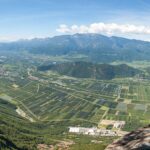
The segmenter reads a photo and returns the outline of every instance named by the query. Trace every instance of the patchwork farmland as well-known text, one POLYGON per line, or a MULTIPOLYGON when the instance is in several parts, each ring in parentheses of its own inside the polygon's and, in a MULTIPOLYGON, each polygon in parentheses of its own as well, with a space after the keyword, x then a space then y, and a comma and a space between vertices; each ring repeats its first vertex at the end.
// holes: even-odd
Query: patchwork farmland
POLYGON ((127 132, 150 123, 149 113, 150 115, 150 84, 148 79, 141 79, 137 76, 130 78, 115 78, 111 80, 101 80, 89 78, 77 78, 61 75, 53 71, 38 71, 37 67, 42 64, 52 63, 49 57, 30 55, 21 56, 16 54, 8 55, 2 58, 5 60, 0 65, 0 137, 0 143, 5 143, 3 139, 8 139, 21 148, 24 147, 27 149, 37 149, 37 145, 40 146, 52 147, 61 143, 69 141, 74 144, 69 146, 72 149, 79 149, 79 147, 96 150, 103 149, 116 138, 119 138, 115 136, 123 135, 127 132), (89 130, 86 134, 82 132, 78 134, 69 131, 69 127, 75 127, 75 129, 82 129, 89 130), (45 142, 45 146, 41 144, 45 142), (99 135, 97 136, 89 136, 92 135, 99 135), (114 132, 113 136, 110 135, 114 132))
POLYGON ((61 76, 50 72, 48 73, 44 73, 38 72, 38 76, 39 80, 35 80, 28 77, 21 79, 17 77, 13 81, 7 78, 3 77, 0 78, 0 99, 6 99, 3 97, 10 97, 16 104, 20 108, 32 118, 37 121, 44 121, 48 122, 54 120, 52 121, 68 120, 72 121, 77 120, 81 120, 99 125, 100 120, 104 119, 111 120, 122 120, 126 122, 123 130, 131 130, 140 126, 148 124, 150 120, 149 119, 150 106, 149 102, 150 92, 150 85, 148 82, 140 81, 137 79, 133 80, 129 79, 118 79, 107 81, 98 80, 90 79, 82 79, 72 78, 65 76, 61 76))

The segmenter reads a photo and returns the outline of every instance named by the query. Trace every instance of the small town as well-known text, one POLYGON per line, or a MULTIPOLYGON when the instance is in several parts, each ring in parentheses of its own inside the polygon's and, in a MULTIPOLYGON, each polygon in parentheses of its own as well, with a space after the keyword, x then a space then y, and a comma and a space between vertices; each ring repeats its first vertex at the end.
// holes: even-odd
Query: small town
POLYGON ((78 127, 69 127, 69 131, 70 133, 74 133, 86 135, 99 136, 117 136, 117 132, 115 131, 108 130, 104 129, 99 129, 95 127, 90 128, 78 127))
POLYGON ((69 131, 70 133, 81 134, 85 135, 98 136, 122 136, 128 133, 126 132, 121 130, 124 126, 125 125, 125 121, 121 121, 107 120, 102 120, 100 124, 101 126, 100 128, 94 127, 89 128, 81 127, 69 127, 69 131), (110 129, 104 128, 104 124, 106 126, 112 125, 112 129, 110 129), (102 126, 103 124, 103 128, 102 126))
POLYGON ((116 131, 104 129, 100 129, 96 127, 89 128, 79 127, 69 127, 69 133, 81 134, 85 135, 98 136, 122 136, 128 133, 128 132, 117 130, 116 131))

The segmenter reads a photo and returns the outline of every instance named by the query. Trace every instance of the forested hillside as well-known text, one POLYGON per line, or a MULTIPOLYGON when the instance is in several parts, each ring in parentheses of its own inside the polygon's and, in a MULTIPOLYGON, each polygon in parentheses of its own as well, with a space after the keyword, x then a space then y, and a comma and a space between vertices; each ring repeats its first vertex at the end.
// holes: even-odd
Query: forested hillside
POLYGON ((40 66, 39 65, 38 70, 43 71, 50 70, 55 71, 63 75, 74 76, 72 77, 83 78, 89 78, 102 79, 106 80, 109 79, 109 80, 114 78, 117 77, 132 77, 136 75, 137 74, 141 73, 141 71, 137 69, 135 69, 124 64, 120 65, 112 66, 114 65, 104 64, 95 64, 87 62, 66 62, 68 63, 54 64, 53 64, 45 66, 40 66))

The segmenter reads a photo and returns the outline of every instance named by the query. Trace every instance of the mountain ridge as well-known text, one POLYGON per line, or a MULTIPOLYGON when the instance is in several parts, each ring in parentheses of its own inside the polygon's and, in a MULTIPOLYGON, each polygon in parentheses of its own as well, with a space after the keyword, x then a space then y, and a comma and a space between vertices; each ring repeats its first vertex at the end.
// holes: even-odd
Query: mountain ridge
POLYGON ((30 40, 24 40, 15 42, 7 43, 0 43, 0 51, 6 51, 10 52, 15 51, 20 52, 24 51, 28 51, 29 53, 38 54, 52 55, 55 56, 68 55, 70 56, 78 54, 83 54, 87 56, 89 61, 98 62, 112 62, 117 60, 124 61, 145 60, 150 60, 150 42, 143 41, 132 39, 132 40, 124 38, 112 36, 113 37, 109 37, 99 34, 75 34, 73 35, 65 35, 57 36, 50 38, 38 39, 38 38, 30 40))
POLYGON ((89 62, 84 62, 81 61, 77 62, 69 62, 58 64, 52 64, 45 66, 39 66, 38 69, 40 71, 45 71, 50 70, 55 71, 63 75, 65 75, 80 78, 92 78, 97 79, 108 80, 112 79, 116 77, 132 77, 136 75, 137 74, 141 73, 141 71, 137 69, 127 66, 129 65, 124 64, 113 66, 115 65, 103 64, 96 64, 89 62))

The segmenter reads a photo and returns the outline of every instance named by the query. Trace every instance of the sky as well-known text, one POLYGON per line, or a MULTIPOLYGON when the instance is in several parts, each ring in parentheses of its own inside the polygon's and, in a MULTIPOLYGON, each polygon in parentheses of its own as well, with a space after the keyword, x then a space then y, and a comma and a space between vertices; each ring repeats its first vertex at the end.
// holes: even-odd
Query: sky
POLYGON ((21 39, 41 38, 48 37, 65 34, 86 33, 94 33, 103 34, 109 36, 118 36, 137 39, 150 41, 150 0, 0 0, 0 41, 13 41, 21 39))

